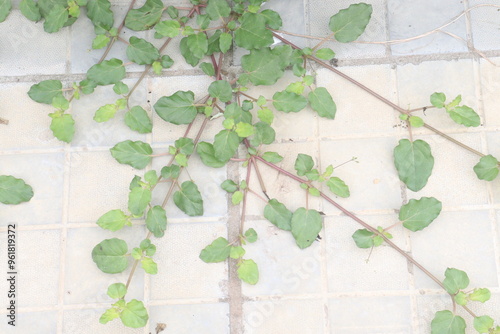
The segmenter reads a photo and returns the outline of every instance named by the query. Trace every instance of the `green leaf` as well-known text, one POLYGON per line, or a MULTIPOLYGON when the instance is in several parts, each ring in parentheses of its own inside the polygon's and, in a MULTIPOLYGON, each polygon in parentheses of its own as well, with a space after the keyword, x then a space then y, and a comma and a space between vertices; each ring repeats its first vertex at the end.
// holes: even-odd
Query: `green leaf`
POLYGON ((293 213, 289 210, 281 203, 275 199, 271 199, 266 206, 264 210, 264 217, 277 227, 284 230, 289 231, 291 230, 291 225, 293 213))
POLYGON ((136 216, 142 216, 149 203, 150 203, 152 198, 152 194, 151 190, 140 187, 135 187, 130 191, 128 199, 128 208, 131 213, 136 216))
POLYGON ((33 196, 33 191, 32 187, 24 182, 24 180, 16 178, 12 176, 0 175, 0 202, 4 204, 18 204, 24 202, 28 202, 33 196))
POLYGON ((152 232, 155 237, 159 238, 163 236, 166 229, 167 223, 167 218, 165 210, 159 205, 153 207, 148 211, 146 219, 146 226, 149 231, 152 232))
POLYGON ((222 53, 226 53, 231 47, 232 43, 232 35, 228 33, 222 33, 219 38, 219 46, 220 50, 222 53))
POLYGON ((110 150, 112 155, 119 163, 123 164, 127 164, 137 169, 142 169, 146 167, 151 161, 152 149, 150 145, 141 141, 135 141, 127 140, 117 144, 112 148, 110 150))
POLYGON ((162 177, 166 179, 174 179, 179 177, 180 173, 180 167, 176 165, 172 165, 170 166, 166 166, 162 168, 161 173, 162 177))
POLYGON ((121 311, 120 318, 125 326, 133 328, 139 328, 143 327, 147 324, 149 317, 146 309, 144 306, 143 302, 139 301, 135 299, 133 299, 127 303, 125 308, 121 311))
POLYGON ((305 97, 291 92, 285 91, 280 92, 276 92, 273 96, 273 104, 276 109, 280 111, 289 112, 298 112, 306 107, 307 101, 305 97))
POLYGON ((433 197, 423 197, 418 200, 412 199, 406 204, 401 207, 399 214, 399 220, 403 222, 403 226, 410 230, 414 232, 424 229, 438 217, 441 211, 442 207, 442 203, 438 200, 433 197))
POLYGON ((238 259, 244 256, 246 252, 245 251, 242 246, 231 246, 230 251, 230 257, 234 259, 238 259))
POLYGON ((423 119, 417 116, 410 116, 408 119, 409 122, 411 126, 416 128, 424 126, 424 122, 423 119))
POLYGON ((126 52, 128 59, 137 64, 142 65, 151 64, 160 57, 159 52, 154 45, 143 39, 132 36, 129 40, 129 44, 126 50, 126 52))
POLYGON ((141 259, 141 265, 144 270, 146 273, 154 275, 157 274, 158 270, 157 269, 157 265, 154 261, 154 260, 148 257, 145 257, 141 259))
POLYGON ((142 134, 147 133, 152 133, 152 123, 147 112, 143 108, 139 106, 133 106, 124 116, 124 122, 129 128, 142 134))
POLYGON ((192 66, 196 66, 201 59, 207 54, 208 50, 208 41, 207 36, 203 33, 199 33, 197 34, 193 34, 182 39, 180 45, 181 54, 183 55, 187 63, 192 66))
POLYGON ((226 0, 209 0, 206 8, 206 12, 213 21, 217 20, 222 17, 227 17, 231 14, 231 9, 228 4, 226 0))
POLYGON ((101 228, 106 229, 112 231, 116 231, 122 229, 126 225, 132 225, 129 218, 122 210, 116 209, 118 210, 112 210, 106 213, 98 219, 97 223, 101 228))
POLYGON ((147 0, 144 5, 140 8, 130 10, 127 15, 125 21, 125 26, 130 29, 136 31, 148 30, 154 26, 161 18, 162 13, 164 9, 163 1, 159 0, 147 0))
POLYGON ((115 84, 123 79, 126 75, 126 71, 122 61, 118 59, 114 58, 110 60, 106 60, 99 64, 92 66, 87 72, 87 78, 92 81, 99 85, 104 85, 115 84))
POLYGON ((480 288, 476 289, 473 289, 475 290, 471 293, 468 296, 471 301, 478 301, 482 303, 484 303, 490 299, 491 297, 491 293, 489 289, 485 288, 480 288))
POLYGON ((267 9, 257 14, 264 16, 266 21, 266 25, 267 25, 272 29, 280 29, 282 25, 282 20, 279 14, 275 11, 268 9, 267 9))
POLYGON ((241 57, 241 65, 245 72, 245 74, 239 77, 247 79, 255 85, 273 85, 283 76, 285 68, 290 64, 290 57, 292 53, 292 49, 287 45, 283 46, 278 46, 273 49, 265 48, 257 50, 253 50, 247 55, 241 57))
POLYGON ((96 88, 97 84, 91 80, 87 79, 83 80, 79 83, 79 86, 83 94, 89 94, 93 93, 95 88, 96 88))
POLYGON ((431 323, 431 334, 465 334, 466 325, 465 321, 462 317, 454 315, 451 311, 445 310, 443 311, 439 311, 435 313, 435 316, 431 323))
POLYGON ((231 248, 228 241, 224 237, 220 237, 216 239, 209 245, 202 250, 199 257, 203 261, 207 263, 215 263, 224 261, 230 256, 231 248))
POLYGON ((312 209, 308 210, 304 208, 298 208, 293 214, 291 221, 291 230, 293 237, 294 237, 299 248, 303 249, 310 246, 318 235, 322 228, 322 220, 320 215, 318 211, 312 209))
POLYGON ((235 191, 232 195, 232 203, 233 205, 237 205, 241 203, 244 197, 244 196, 243 192, 239 191, 235 191))
POLYGON ((128 250, 128 247, 125 241, 117 238, 113 238, 104 240, 95 246, 92 251, 92 259, 96 264, 99 269, 105 273, 113 274, 123 272, 128 266, 128 258, 126 254, 128 250))
POLYGON ((49 33, 53 33, 59 31, 64 25, 69 18, 69 14, 67 9, 61 5, 57 4, 52 7, 45 19, 44 24, 44 30, 49 33))
POLYGON ((460 291, 455 295, 454 294, 454 299, 457 304, 462 306, 467 304, 467 296, 464 292, 460 291))
POLYGON ((178 91, 170 96, 166 96, 162 97, 155 103, 154 108, 158 115, 164 120, 176 125, 191 123, 195 118, 197 114, 197 110, 194 105, 194 93, 191 91, 178 91))
POLYGON ((244 138, 248 137, 254 134, 254 128, 251 124, 242 122, 240 122, 236 124, 236 126, 235 131, 239 137, 244 138))
POLYGON ((30 90, 28 92, 29 97, 33 100, 37 102, 47 104, 51 104, 55 97, 64 97, 62 90, 62 84, 60 80, 44 80, 37 84, 31 86, 30 90))
POLYGON ((254 285, 258 282, 259 278, 259 273, 257 264, 252 260, 250 259, 242 259, 240 263, 238 263, 238 270, 237 268, 238 277, 243 281, 249 284, 254 285))
POLYGON ((409 189, 416 192, 422 189, 427 183, 428 179, 431 175, 434 164, 434 159, 431 152, 430 146, 424 140, 418 140, 411 142, 406 139, 402 139, 394 150, 394 158, 395 166, 398 172, 400 180, 404 182, 409 189))
POLYGON ((167 21, 162 21, 155 25, 155 29, 157 33, 165 37, 168 37, 173 38, 179 35, 181 26, 179 22, 175 20, 165 20, 167 21))
POLYGON ((73 138, 75 130, 74 126, 75 122, 71 115, 69 114, 50 113, 49 115, 52 119, 50 127, 55 137, 60 140, 69 143, 73 138))
POLYGON ((235 124, 241 122, 247 123, 251 123, 252 121, 252 115, 249 111, 245 111, 239 106, 235 103, 232 103, 226 107, 224 114, 225 119, 233 119, 235 124))
POLYGON ((458 95, 453 101, 448 104, 447 104, 444 106, 447 112, 451 111, 454 108, 458 106, 461 101, 462 100, 461 95, 458 95))
POLYGON ((200 67, 205 74, 209 76, 215 76, 215 70, 212 64, 207 62, 204 62, 200 64, 200 67))
POLYGON ((448 113, 452 120, 459 124, 461 124, 467 127, 476 127, 481 124, 479 115, 470 107, 463 105, 465 106, 459 106, 451 110, 448 110, 448 113))
MULTIPOLYGON (((220 48, 220 37, 222 33, 222 31, 217 29, 213 35, 209 37, 208 42, 208 48, 207 55, 209 56, 221 51, 220 48)), ((229 21, 232 22, 234 21, 229 21)))
POLYGON ((489 181, 493 180, 498 176, 500 167, 499 168, 499 163, 497 159, 491 155, 487 155, 482 157, 479 162, 479 163, 474 166, 474 171, 479 179, 489 181))
POLYGON ((10 12, 12 7, 11 0, 0 0, 0 22, 2 22, 6 19, 10 12))
POLYGON ((319 116, 324 117, 328 119, 334 119, 336 112, 336 105, 327 89, 323 87, 319 87, 312 91, 308 94, 308 99, 312 109, 317 112, 319 116))
POLYGON ((155 170, 151 170, 147 172, 146 172, 144 176, 145 181, 151 185, 156 185, 158 181, 158 177, 156 172, 155 170))
POLYGON ((221 188, 227 192, 229 193, 233 193, 238 190, 239 187, 238 186, 234 181, 228 179, 228 180, 223 181, 222 185, 221 183, 221 188))
POLYGON ((211 83, 208 89, 210 96, 214 98, 218 98, 221 102, 229 102, 232 98, 232 89, 230 83, 225 80, 219 80, 211 83))
POLYGON ((203 215, 203 201, 200 193, 196 184, 191 181, 186 181, 181 184, 181 189, 175 192, 173 197, 175 205, 189 216, 199 216, 203 215))
POLYGON ((109 0, 88 0, 87 5, 87 15, 94 25, 94 26, 98 26, 103 27, 107 30, 111 29, 113 27, 114 21, 113 13, 110 9, 111 5, 109 0))
POLYGON ((258 117, 261 121, 270 125, 271 125, 274 119, 274 115, 272 111, 271 110, 267 108, 262 108, 264 109, 260 109, 256 112, 258 113, 258 117))
POLYGON ((474 318, 474 328, 480 333, 489 333, 491 327, 492 329, 494 325, 494 321, 490 316, 486 315, 485 316, 481 316, 474 318))
POLYGON ((118 110, 116 105, 114 104, 108 104, 99 108, 96 112, 93 118, 96 122, 104 122, 114 117, 117 111, 118 110))
POLYGON ((251 228, 244 232, 245 239, 250 243, 253 243, 257 241, 258 237, 258 235, 256 231, 252 228, 251 228))
POLYGON ((261 122, 257 122, 254 126, 255 133, 253 137, 250 141, 251 145, 254 146, 258 146, 262 144, 264 144, 268 145, 273 143, 275 139, 275 131, 269 124, 261 122))
MULTIPOLYGON (((40 10, 38 7, 37 3, 33 0, 21 0, 19 7, 21 11, 22 14, 27 18, 32 21, 38 22, 41 18, 40 10)), ((10 1, 6 1, 6 3, 10 3, 10 1)), ((1 15, 0 13, 0 17, 1 19, 1 15)))
POLYGON ((167 69, 171 67, 174 63, 173 59, 169 56, 168 55, 165 55, 161 56, 161 66, 165 69, 167 69))
POLYGON ((241 24, 234 34, 235 44, 248 50, 259 49, 269 46, 273 43, 273 36, 271 31, 266 28, 266 17, 261 15, 247 12, 248 13, 243 14, 240 20, 241 24))
POLYGON ((99 321, 101 324, 105 324, 117 318, 119 318, 120 314, 120 311, 116 308, 109 308, 111 309, 107 309, 101 316, 99 320, 99 321))
POLYGON ((57 109, 64 111, 68 109, 69 109, 69 101, 63 96, 57 96, 53 98, 52 102, 52 106, 56 108, 57 109))
POLYGON ((207 166, 215 168, 219 168, 225 165, 227 161, 222 161, 217 158, 216 157, 214 148, 212 144, 205 142, 200 142, 197 146, 197 152, 201 159, 203 163, 207 166))
POLYGON ((194 144, 193 139, 185 137, 182 137, 175 141, 175 148, 181 152, 182 154, 189 155, 193 153, 194 149, 194 144))
POLYGON ((362 248, 370 248, 375 246, 374 243, 374 238, 375 234, 372 232, 366 229, 359 229, 355 231, 355 232, 352 236, 353 239, 356 244, 357 247, 362 248))
POLYGON ((334 59, 335 53, 329 48, 324 48, 317 50, 316 55, 317 58, 325 60, 331 60, 333 57, 334 59))
POLYGON ((116 283, 112 284, 108 287, 107 292, 108 296, 109 296, 114 299, 121 299, 126 295, 127 291, 127 287, 122 283, 116 283))
POLYGON ((294 166, 296 171, 299 176, 303 176, 308 172, 314 167, 314 162, 311 156, 304 154, 298 154, 294 166))
POLYGON ((221 130, 215 137, 213 146, 216 158, 221 161, 227 161, 234 156, 238 148, 240 142, 238 136, 235 132, 228 130, 221 130))
POLYGON ((329 25, 330 30, 334 33, 335 39, 340 42, 345 43, 351 42, 357 39, 364 31, 371 18, 372 10, 372 6, 365 3, 360 3, 356 4, 352 4, 346 9, 341 10, 330 18, 329 25))
POLYGON ((284 158, 277 153, 275 152, 265 152, 262 156, 263 159, 269 162, 273 163, 277 163, 282 161, 283 159, 284 158))
POLYGON ((349 188, 345 183, 344 181, 337 177, 330 177, 326 183, 327 186, 329 187, 330 191, 340 197, 346 198, 350 196, 350 192, 349 188))
POLYGON ((444 108, 445 106, 446 97, 444 93, 440 93, 436 92, 432 94, 430 98, 430 101, 432 105, 438 108, 444 108))
POLYGON ((467 288, 470 282, 467 274, 463 271, 453 268, 448 268, 445 272, 445 279, 443 280, 443 284, 445 288, 450 294, 456 294, 459 290, 467 288))

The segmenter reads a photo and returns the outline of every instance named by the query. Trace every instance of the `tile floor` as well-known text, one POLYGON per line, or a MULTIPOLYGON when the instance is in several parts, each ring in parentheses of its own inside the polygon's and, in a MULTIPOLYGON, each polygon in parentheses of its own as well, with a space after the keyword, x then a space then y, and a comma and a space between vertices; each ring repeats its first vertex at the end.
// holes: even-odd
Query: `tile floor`
MULTIPOLYGON (((165 237, 156 241, 159 275, 149 276, 137 271, 129 291, 130 297, 145 300, 151 318, 146 329, 128 329, 116 321, 104 326, 98 323, 99 316, 111 301, 104 292, 110 283, 126 280, 127 274, 103 275, 89 258, 94 244, 112 236, 139 243, 146 231, 140 220, 132 227, 116 233, 106 232, 94 223, 107 210, 127 207, 128 182, 138 171, 116 162, 107 150, 123 139, 144 140, 160 151, 182 134, 185 128, 169 126, 150 111, 156 99, 180 89, 190 89, 201 95, 211 81, 184 65, 178 52, 169 53, 177 63, 161 77, 147 78, 131 98, 151 112, 155 126, 152 134, 142 135, 129 131, 119 117, 102 125, 91 121, 94 109, 114 99, 110 87, 99 88, 93 96, 74 102, 72 109, 78 124, 74 142, 66 145, 54 139, 48 129, 50 107, 31 101, 26 94, 31 85, 47 78, 57 78, 66 83, 81 79, 85 71, 100 58, 102 51, 89 51, 92 37, 88 20, 82 18, 72 27, 51 35, 44 33, 41 26, 22 18, 15 0, 14 10, 0 28, 0 116, 11 121, 8 126, 0 125, 0 174, 13 174, 26 180, 36 191, 31 202, 17 206, 0 206, 0 245, 6 240, 6 224, 18 224, 19 295, 18 327, 6 326, 4 303, 0 311, 0 333, 114 334, 155 333, 156 323, 167 323, 166 333, 345 334, 427 334, 434 311, 451 307, 449 298, 435 284, 388 247, 381 247, 370 253, 354 246, 350 235, 359 227, 328 204, 314 199, 308 205, 325 213, 322 241, 301 252, 289 234, 281 232, 262 217, 263 202, 257 198, 249 198, 247 225, 259 231, 259 242, 247 246, 247 254, 260 265, 260 281, 255 287, 240 283, 234 276, 234 262, 208 265, 198 259, 199 250, 216 237, 235 234, 240 210, 231 207, 219 185, 225 178, 243 176, 245 171, 234 165, 201 173, 195 169, 201 162, 194 156, 190 176, 197 182, 207 204, 205 217, 188 218, 172 205, 168 206, 169 226, 165 237)), ((408 135, 394 111, 327 70, 315 68, 318 85, 328 88, 339 107, 335 121, 320 120, 309 109, 297 114, 276 114, 276 141, 269 147, 285 156, 281 166, 292 170, 296 153, 312 153, 319 166, 336 165, 356 156, 359 161, 337 171, 350 186, 352 197, 338 201, 371 224, 386 226, 397 221, 396 211, 407 199, 433 195, 443 202, 443 214, 428 228, 418 234, 395 228, 395 241, 441 279, 447 266, 468 271, 472 286, 488 287, 492 292, 491 302, 472 307, 479 314, 489 314, 500 321, 500 178, 490 184, 476 179, 472 169, 478 158, 425 129, 413 131, 415 137, 429 141, 437 163, 427 186, 418 193, 408 192, 400 183, 392 162, 392 151, 398 140, 408 135)), ((429 123, 478 150, 500 156, 500 10, 480 5, 488 2, 481 0, 412 1, 408 0, 368 0, 375 12, 360 42, 405 39, 430 31, 456 18, 444 31, 411 41, 395 44, 325 43, 336 51, 340 69, 402 107, 414 108, 428 104, 429 95, 442 90, 450 99, 461 93, 464 101, 481 115, 482 125, 472 130, 455 125, 443 112, 429 110, 423 115, 429 123), (489 58, 479 57, 474 48, 489 58)), ((281 11, 285 30, 324 37, 330 16, 354 1, 274 0, 265 5, 281 11)), ((262 166, 264 177, 272 186, 268 193, 294 209, 305 204, 295 184, 262 166)), ((124 16, 129 2, 113 1, 117 23, 124 16)), ((220 119, 211 123, 201 139, 210 140, 220 127, 220 119)), ((134 83, 143 67, 131 67, 127 82, 134 83)), ((267 87, 252 88, 253 94, 271 96, 267 87)), ((125 29, 123 35, 152 36, 151 32, 136 33, 125 29)), ((0 279, 0 292, 4 301, 7 281, 0 279)), ((110 56, 123 55, 124 46, 119 44, 110 56)), ((297 37, 290 38, 299 45, 315 45, 297 37)), ((6 248, 1 246, 0 259, 6 259, 6 248)), ((160 168, 163 162, 154 160, 152 168, 160 168)), ((474 333, 468 316, 468 333, 474 333)), ((287 76, 276 85, 286 86, 287 76)), ((159 193, 154 200, 162 201, 159 193)))

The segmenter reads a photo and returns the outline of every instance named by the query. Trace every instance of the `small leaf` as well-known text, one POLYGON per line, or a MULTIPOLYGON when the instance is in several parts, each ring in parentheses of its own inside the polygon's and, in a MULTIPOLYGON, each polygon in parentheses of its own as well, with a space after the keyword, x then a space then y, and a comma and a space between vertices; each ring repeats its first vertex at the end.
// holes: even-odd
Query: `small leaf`
POLYGON ((275 135, 276 135, 275 131, 269 124, 261 122, 257 122, 259 123, 254 124, 254 127, 255 133, 253 137, 250 141, 251 145, 254 146, 258 146, 262 144, 264 144, 268 145, 273 143, 275 139, 275 135))
POLYGON ((270 109, 266 108, 261 108, 263 109, 259 109, 257 113, 258 113, 258 117, 261 121, 270 125, 271 125, 274 119, 274 115, 272 111, 270 109))
POLYGON ((330 177, 327 182, 326 185, 329 187, 330 191, 340 197, 346 198, 350 196, 350 193, 349 188, 345 183, 344 181, 337 177, 330 177))
POLYGON ((353 239, 357 246, 357 247, 362 248, 370 248, 375 246, 374 243, 374 238, 375 234, 372 232, 366 229, 359 229, 355 231, 355 232, 352 236, 353 239))
POLYGON ((473 289, 475 290, 471 293, 468 296, 471 301, 478 301, 482 303, 484 303, 490 299, 491 297, 491 293, 489 289, 485 288, 481 288, 477 289, 473 289))
POLYGON ((283 159, 284 158, 277 153, 275 152, 265 152, 262 156, 263 159, 269 162, 273 163, 277 163, 282 161, 283 159))
POLYGON ((481 316, 474 318, 474 328, 480 333, 490 333, 490 328, 493 328, 494 324, 494 321, 490 316, 486 315, 485 316, 481 316))
POLYGON ((230 257, 234 259, 238 259, 244 256, 246 252, 245 251, 242 246, 232 246, 230 249, 230 257))
POLYGON ((434 164, 434 159, 431 152, 430 146, 424 140, 418 140, 411 142, 406 139, 402 139, 394 150, 394 162, 399 175, 400 180, 404 182, 409 189, 416 192, 422 189, 427 183, 428 179, 431 175, 434 164))
POLYGON ((201 33, 193 34, 182 39, 180 45, 181 54, 183 55, 187 63, 188 63, 192 66, 196 66, 201 59, 207 54, 208 50, 208 41, 207 37, 204 33, 200 32, 201 33))
POLYGON ((442 208, 442 203, 438 200, 432 197, 422 197, 420 200, 410 199, 408 203, 402 206, 399 213, 399 220, 403 222, 403 226, 414 232, 424 229, 438 217, 442 208))
POLYGON ((312 109, 317 112, 319 116, 329 119, 334 119, 336 112, 336 105, 327 89, 323 87, 318 87, 313 91, 309 93, 308 98, 310 104, 312 109))
POLYGON ((151 190, 140 187, 136 187, 131 190, 129 194, 128 201, 128 208, 130 212, 136 216, 142 216, 145 210, 152 199, 152 195, 151 190))
POLYGON ((165 37, 168 37, 173 38, 179 35, 180 31, 180 27, 181 27, 179 22, 175 20, 168 20, 160 22, 154 26, 157 33, 165 37))
POLYGON ((283 76, 285 68, 290 64, 290 57, 292 53, 292 49, 287 45, 282 46, 278 46, 273 49, 268 48, 264 48, 257 50, 253 50, 247 55, 241 57, 241 64, 245 74, 240 76, 240 80, 243 77, 251 82, 255 85, 273 85, 283 76))
POLYGON ((130 225, 131 223, 128 216, 121 210, 112 210, 106 213, 98 219, 97 223, 101 228, 106 229, 112 231, 116 231, 122 229, 126 225, 130 225))
POLYGON ((430 101, 432 105, 438 108, 444 108, 445 105, 446 97, 444 93, 439 93, 435 92, 437 93, 433 93, 430 98, 430 101))
POLYGON ((52 119, 50 127, 55 137, 61 141, 69 143, 73 138, 75 131, 74 126, 75 122, 72 116, 69 114, 50 113, 49 115, 52 119))
POLYGON ((124 122, 129 128, 142 134, 147 133, 152 133, 152 123, 150 118, 148 114, 142 107, 138 106, 133 106, 124 116, 124 122))
MULTIPOLYGON (((53 33, 59 31, 64 25, 68 19, 69 15, 68 11, 65 6, 59 4, 55 4, 51 9, 48 14, 45 18, 44 25, 44 30, 49 33, 53 33)), ((1 20, 1 15, 0 18, 1 20)))
POLYGON ((247 259, 242 259, 240 263, 238 265, 237 274, 238 272, 238 277, 243 281, 249 284, 254 285, 258 282, 259 278, 259 273, 257 264, 252 260, 251 259, 245 260, 247 259))
POLYGON ((32 187, 24 182, 24 180, 16 178, 12 176, 0 175, 0 202, 4 204, 18 204, 24 202, 28 202, 33 196, 33 191, 32 187))
POLYGON ((87 5, 86 3, 87 9, 87 15, 94 25, 95 26, 99 26, 103 27, 107 30, 109 30, 113 27, 114 21, 113 13, 110 8, 111 4, 109 0, 88 0, 87 5))
POLYGON ((161 18, 164 8, 163 2, 160 0, 147 0, 143 6, 137 9, 133 9, 129 11, 126 17, 125 22, 125 26, 130 29, 136 31, 140 31, 149 29, 153 27, 161 18))
POLYGON ((266 25, 267 25, 272 29, 280 29, 282 25, 282 20, 279 14, 275 11, 268 9, 266 9, 257 14, 259 14, 265 17, 266 21, 266 25))
POLYGON ((335 33, 335 39, 340 42, 345 43, 351 42, 357 39, 364 31, 371 18, 372 10, 372 6, 365 3, 360 3, 356 4, 352 4, 346 9, 341 10, 330 18, 329 25, 330 30, 335 33))
POLYGON ((228 33, 222 33, 219 38, 219 44, 220 50, 222 53, 226 53, 231 47, 232 43, 232 35, 228 33))
POLYGON ((318 211, 312 209, 308 210, 304 208, 298 208, 293 214, 291 222, 291 230, 292 234, 295 239, 298 246, 302 249, 310 246, 314 241, 322 228, 322 220, 320 215, 318 211))
POLYGON ((281 203, 275 199, 271 199, 266 206, 264 210, 264 217, 277 227, 284 230, 289 231, 291 230, 291 222, 293 213, 289 210, 281 203))
POLYGON ((229 180, 225 180, 221 185, 221 188, 227 192, 229 193, 233 193, 238 190, 238 186, 234 181, 227 179, 229 180))
POLYGON ((325 60, 330 60, 335 57, 335 53, 329 48, 323 48, 318 50, 317 49, 316 56, 317 58, 325 60))
POLYGON ((217 20, 222 17, 227 17, 231 14, 231 9, 228 4, 226 0, 209 0, 206 8, 206 12, 213 21, 217 20))
POLYGON ((234 156, 237 150, 240 143, 238 135, 234 132, 229 130, 221 130, 215 137, 213 147, 215 152, 215 156, 218 160, 223 161, 227 161, 234 156))
POLYGON ((448 110, 448 113, 454 122, 461 124, 467 127, 476 127, 481 124, 479 115, 470 107, 463 105, 465 106, 459 106, 451 110, 448 110))
POLYGON ((105 47, 110 41, 110 37, 107 37, 109 36, 103 34, 99 34, 98 36, 97 34, 92 43, 92 48, 95 49, 100 49, 105 47))
POLYGON ((153 207, 148 211, 146 219, 146 227, 154 236, 158 238, 163 237, 167 224, 167 218, 165 210, 159 205, 153 207))
POLYGON ((454 296, 454 299, 457 304, 462 306, 467 304, 467 296, 464 292, 460 291, 454 296))
POLYGON ((222 161, 217 158, 216 157, 214 148, 212 144, 205 142, 200 142, 197 146, 197 152, 201 159, 203 163, 207 166, 215 168, 219 168, 225 165, 227 161, 222 161))
POLYGON ((96 112, 93 119, 97 122, 101 123, 102 122, 108 121, 110 119, 114 117, 117 111, 117 106, 114 104, 108 104, 99 108, 96 112))
POLYGON ((463 271, 453 268, 448 268, 445 272, 445 279, 443 280, 443 284, 445 288, 450 294, 456 294, 459 290, 467 288, 470 282, 467 274, 463 271))
POLYGON ((110 60, 106 60, 99 64, 92 66, 87 72, 87 78, 92 81, 99 85, 104 85, 115 84, 125 78, 126 72, 125 68, 122 61, 118 59, 114 58, 110 60))
MULTIPOLYGON (((22 14, 27 18, 32 21, 37 22, 41 19, 40 9, 38 7, 37 3, 33 0, 22 0, 19 5, 22 14)), ((6 3, 10 3, 10 1, 6 1, 6 3)), ((1 14, 0 13, 0 17, 1 19, 1 14)))
POLYGON ((200 254, 200 259, 207 263, 213 263, 220 262, 224 261, 230 256, 231 248, 228 241, 224 237, 220 237, 215 239, 212 243, 203 249, 200 254))
POLYGON ((115 283, 113 284, 112 284, 108 287, 107 292, 108 296, 109 296, 114 299, 120 299, 124 297, 126 295, 127 291, 127 287, 122 283, 115 283))
POLYGON ((63 97, 62 88, 62 84, 60 80, 44 80, 39 83, 32 86, 28 92, 29 97, 33 100, 37 102, 47 104, 51 104, 55 96, 63 97))
POLYGON ((145 257, 141 259, 141 265, 145 272, 149 274, 153 275, 157 274, 158 270, 157 269, 157 265, 154 261, 154 260, 148 257, 145 257))
POLYGON ((239 137, 244 138, 248 137, 254 134, 254 128, 251 124, 242 122, 238 122, 240 123, 236 124, 235 131, 239 137))
POLYGON ((435 316, 431 323, 431 334, 465 334, 466 325, 465 321, 462 317, 454 315, 451 311, 445 310, 443 311, 439 311, 435 313, 435 316))
POLYGON ((298 154, 294 166, 296 171, 299 176, 304 176, 306 173, 311 171, 311 170, 314 166, 314 162, 311 156, 304 154, 298 154))
POLYGON ((237 45, 248 50, 259 49, 269 46, 273 43, 273 36, 271 31, 266 28, 266 17, 261 15, 247 12, 240 17, 241 26, 235 31, 234 38, 237 45))
POLYGON ((200 67, 206 75, 211 76, 215 76, 215 70, 212 63, 204 62, 200 64, 200 67))
POLYGON ((249 228, 244 234, 245 238, 249 243, 253 243, 257 241, 258 237, 258 235, 256 231, 252 228, 249 228))
POLYGON ((146 167, 151 161, 152 149, 150 145, 141 141, 135 141, 127 140, 117 144, 112 148, 110 150, 112 155, 119 163, 123 164, 127 164, 137 169, 142 169, 146 167))
POLYGON ((120 314, 120 311, 116 308, 109 308, 111 309, 107 309, 101 316, 99 320, 99 321, 101 324, 105 324, 117 318, 119 318, 120 314))
POLYGON ((412 127, 418 128, 424 126, 424 122, 423 119, 417 116, 410 116, 408 119, 409 122, 412 127))
POLYGON ((243 192, 239 191, 235 191, 232 196, 232 203, 233 205, 237 205, 241 203, 244 197, 244 196, 243 192))
POLYGON ((191 181, 186 181, 181 184, 181 189, 175 192, 173 197, 175 205, 189 216, 199 216, 203 215, 203 200, 196 184, 191 181))
POLYGON ((273 104, 276 109, 277 110, 285 112, 298 112, 306 107, 307 103, 307 99, 303 96, 298 94, 286 91, 276 92, 273 96, 273 104))
POLYGON ((127 250, 128 252, 128 247, 125 241, 117 238, 113 238, 104 240, 93 248, 92 253, 92 259, 96 264, 99 269, 105 273, 109 273, 111 274, 123 272, 128 266, 128 259, 126 256, 127 250))
POLYGON ((143 302, 139 301, 134 299, 127 303, 125 308, 121 311, 120 318, 125 326, 133 328, 140 328, 146 325, 149 318, 146 308, 144 306, 143 302))
POLYGON ((170 166, 166 166, 162 168, 161 173, 162 177, 166 179, 175 179, 179 177, 180 173, 180 167, 176 165, 172 165, 170 166))
POLYGON ((182 154, 189 155, 193 153, 194 151, 194 144, 193 139, 185 137, 182 137, 175 141, 175 146, 182 154))
POLYGON ((126 50, 126 52, 128 59, 137 64, 142 65, 152 64, 156 60, 161 57, 160 56, 159 52, 154 45, 143 39, 133 36, 129 40, 129 44, 126 50))
POLYGON ((491 155, 481 157, 479 162, 473 167, 474 171, 479 179, 489 181, 493 180, 498 176, 500 169, 499 163, 497 159, 491 155))
POLYGON ((166 96, 162 97, 155 103, 154 108, 158 115, 164 120, 173 124, 179 125, 182 124, 189 124, 194 120, 197 114, 197 110, 194 105, 194 93, 191 91, 179 91, 168 97, 166 96))
POLYGON ((219 80, 211 83, 208 89, 210 96, 214 98, 218 98, 221 102, 229 102, 232 98, 232 89, 229 83, 225 80, 219 80))

